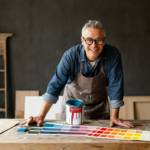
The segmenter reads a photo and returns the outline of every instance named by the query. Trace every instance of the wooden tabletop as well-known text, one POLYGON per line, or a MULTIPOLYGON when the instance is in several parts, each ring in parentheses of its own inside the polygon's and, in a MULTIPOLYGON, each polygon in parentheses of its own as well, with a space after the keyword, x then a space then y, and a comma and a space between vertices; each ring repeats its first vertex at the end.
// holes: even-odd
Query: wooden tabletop
MULTIPOLYGON (((14 150, 27 150, 31 149, 38 150, 52 150, 50 149, 59 150, 85 150, 83 149, 90 150, 95 150, 99 149, 104 150, 122 150, 120 149, 127 150, 146 150, 150 149, 150 142, 142 141, 133 141, 119 140, 96 138, 80 136, 76 136, 58 135, 29 135, 25 133, 18 133, 17 131, 20 127, 20 125, 16 125, 16 126, 1 134, 0 135, 0 150, 5 150, 9 149, 14 150)), ((135 121, 131 121, 133 124, 138 125, 133 129, 138 130, 143 130, 150 131, 150 121, 139 121, 133 120, 135 121)), ((88 120, 90 121, 84 121, 84 124, 81 125, 93 126, 108 127, 109 127, 109 120, 104 120, 94 121, 88 120)), ((45 122, 67 124, 65 121, 55 120, 45 120, 45 122)), ((118 128, 125 129, 125 127, 116 126, 113 128, 118 128)), ((22 120, 17 119, 20 123, 24 121, 22 120)), ((13 120, 11 119, 6 119, 9 120, 13 120)), ((1 118, 0 121, 2 120, 1 118)))

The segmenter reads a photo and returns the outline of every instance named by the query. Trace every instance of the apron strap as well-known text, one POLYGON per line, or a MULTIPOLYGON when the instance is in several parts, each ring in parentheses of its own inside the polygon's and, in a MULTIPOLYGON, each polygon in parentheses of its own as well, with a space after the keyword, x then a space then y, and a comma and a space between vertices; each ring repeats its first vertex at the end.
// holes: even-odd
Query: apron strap
POLYGON ((103 69, 103 60, 101 58, 100 63, 100 71, 103 72, 104 72, 103 69))
POLYGON ((80 66, 80 72, 82 75, 83 65, 83 61, 81 61, 80 66))

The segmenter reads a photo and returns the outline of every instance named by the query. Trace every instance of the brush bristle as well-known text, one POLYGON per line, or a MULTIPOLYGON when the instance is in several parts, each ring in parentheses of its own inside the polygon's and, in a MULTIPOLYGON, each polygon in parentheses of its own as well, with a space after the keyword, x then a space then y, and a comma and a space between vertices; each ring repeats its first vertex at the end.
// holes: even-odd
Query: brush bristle
POLYGON ((18 129, 17 132, 22 132, 22 133, 26 132, 27 128, 28 127, 22 127, 18 129))

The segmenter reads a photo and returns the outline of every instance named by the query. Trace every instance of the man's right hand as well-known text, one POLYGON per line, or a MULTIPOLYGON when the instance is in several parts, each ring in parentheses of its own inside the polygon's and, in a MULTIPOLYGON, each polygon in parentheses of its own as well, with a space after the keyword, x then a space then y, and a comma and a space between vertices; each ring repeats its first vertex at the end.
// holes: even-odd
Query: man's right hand
MULTIPOLYGON (((37 117, 33 117, 31 121, 30 120, 29 124, 36 123, 37 123, 38 128, 39 127, 43 124, 44 120, 45 119, 41 116, 35 116, 37 117)), ((22 125, 26 124, 27 120, 22 123, 20 124, 22 125)))

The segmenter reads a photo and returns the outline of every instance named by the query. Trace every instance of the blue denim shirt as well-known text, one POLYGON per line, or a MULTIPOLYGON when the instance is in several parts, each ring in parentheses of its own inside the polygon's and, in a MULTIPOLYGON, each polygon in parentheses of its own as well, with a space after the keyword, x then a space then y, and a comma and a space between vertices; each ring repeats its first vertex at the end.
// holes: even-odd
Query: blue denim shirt
POLYGON ((105 73, 106 77, 106 84, 108 87, 109 98, 110 98, 109 104, 110 108, 117 108, 123 105, 124 105, 123 99, 124 93, 123 79, 123 75, 122 62, 121 55, 117 49, 117 48, 111 45, 107 44, 103 47, 103 51, 100 54, 98 58, 94 67, 95 68, 91 68, 91 66, 87 63, 86 59, 84 46, 80 44, 71 48, 67 51, 64 54, 57 67, 54 75, 47 87, 47 91, 46 92, 43 96, 43 100, 52 103, 56 103, 61 92, 65 85, 71 83, 75 78, 80 69, 80 62, 83 61, 83 69, 82 74, 86 77, 95 77, 100 71, 100 59, 103 59, 103 69, 105 73))

